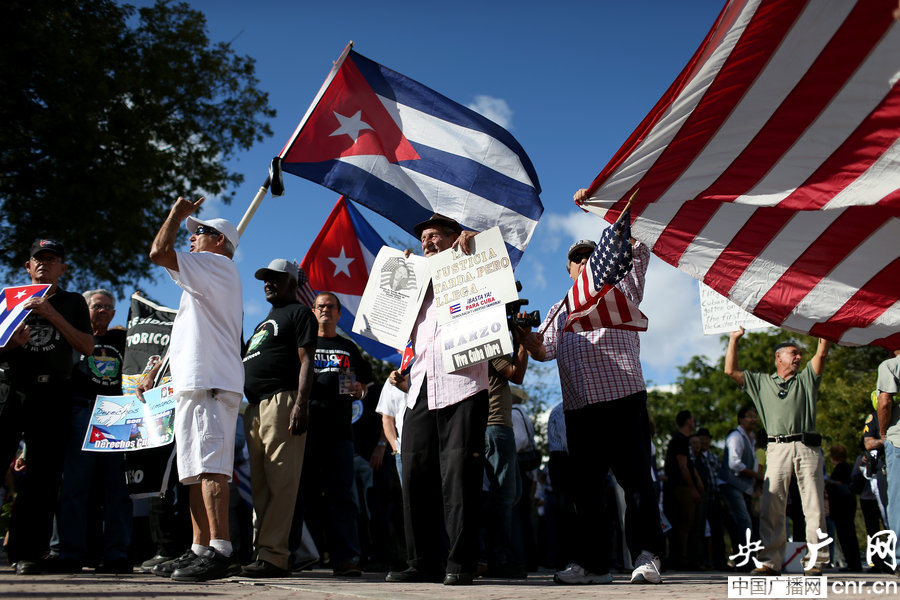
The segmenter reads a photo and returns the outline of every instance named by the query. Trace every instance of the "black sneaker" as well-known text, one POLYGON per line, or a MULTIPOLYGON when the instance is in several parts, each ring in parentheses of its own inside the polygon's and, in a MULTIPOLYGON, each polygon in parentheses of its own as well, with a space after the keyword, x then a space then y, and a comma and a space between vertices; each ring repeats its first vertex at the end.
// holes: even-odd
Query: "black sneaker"
POLYGON ((174 571, 191 565, 199 557, 190 549, 181 556, 158 564, 151 569, 151 573, 163 577, 171 577, 174 571))
POLYGON ((151 572, 153 568, 157 565, 171 560, 176 557, 158 554, 140 564, 140 570, 144 572, 151 572))
POLYGON ((445 576, 443 572, 436 571, 432 572, 426 571, 421 571, 414 567, 410 567, 402 571, 390 571, 385 578, 385 582, 402 583, 442 583, 445 576))
POLYGON ((286 577, 290 575, 289 571, 264 560, 260 559, 252 563, 243 567, 240 574, 245 577, 261 578, 286 577))
POLYGON ((200 582, 240 575, 241 567, 235 555, 227 557, 209 547, 211 553, 197 558, 192 564, 176 570, 171 575, 172 581, 189 582, 200 582))

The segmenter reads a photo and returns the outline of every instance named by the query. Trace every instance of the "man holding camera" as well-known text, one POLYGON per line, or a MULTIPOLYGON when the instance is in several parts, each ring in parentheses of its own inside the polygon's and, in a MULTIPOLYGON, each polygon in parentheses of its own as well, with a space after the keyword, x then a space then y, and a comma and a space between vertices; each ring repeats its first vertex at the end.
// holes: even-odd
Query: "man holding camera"
MULTIPOLYGON (((635 553, 632 583, 657 583, 661 582, 659 557, 664 547, 656 494, 651 475, 651 452, 647 394, 641 368, 639 336, 636 331, 603 328, 577 332, 563 332, 568 312, 552 307, 541 327, 543 334, 535 332, 522 339, 531 357, 541 361, 557 359, 562 392, 569 454, 573 473, 582 473, 572 481, 577 526, 581 532, 574 553, 575 563, 554 575, 555 582, 566 584, 594 584, 611 583, 610 558, 612 551, 609 510, 604 501, 606 474, 610 468, 625 491, 627 506, 625 525, 628 547, 635 553)), ((633 269, 616 286, 635 306, 641 302, 650 253, 646 245, 633 240, 633 269)), ((571 279, 576 282, 596 246, 593 241, 581 240, 572 245, 568 253, 567 270, 571 279)), ((581 189, 576 195, 576 201, 586 193, 581 189)))
MULTIPOLYGON (((797 478, 806 525, 806 539, 810 549, 821 544, 817 530, 825 531, 823 455, 820 449, 822 436, 815 432, 816 406, 820 381, 830 343, 820 337, 816 353, 803 370, 798 369, 803 355, 797 343, 788 340, 775 347, 775 373, 769 374, 738 370, 737 357, 738 340, 744 335, 744 328, 731 332, 723 369, 752 399, 768 437, 760 523, 760 534, 763 550, 758 554, 763 564, 752 573, 767 575, 779 575, 783 562, 786 542, 785 517, 788 491, 792 475, 797 478)), ((803 572, 809 576, 819 576, 829 559, 828 551, 819 551, 815 563, 803 572)))

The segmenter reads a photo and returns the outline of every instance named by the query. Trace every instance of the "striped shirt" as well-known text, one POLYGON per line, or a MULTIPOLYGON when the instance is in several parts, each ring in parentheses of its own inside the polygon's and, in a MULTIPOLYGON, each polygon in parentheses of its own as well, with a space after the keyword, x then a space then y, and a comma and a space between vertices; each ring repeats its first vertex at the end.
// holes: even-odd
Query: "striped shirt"
POLYGON ((453 405, 481 391, 488 389, 488 362, 483 362, 452 372, 447 372, 444 365, 442 353, 442 332, 438 326, 433 291, 430 285, 418 315, 412 334, 413 347, 415 358, 410 374, 410 380, 407 403, 410 409, 414 406, 427 374, 427 387, 428 407, 431 411, 453 405))
MULTIPOLYGON (((618 329, 599 329, 574 333, 562 333, 568 312, 562 308, 551 321, 550 317, 563 301, 559 301, 550 311, 541 328, 545 329, 543 343, 545 351, 545 360, 557 360, 563 399, 563 408, 567 411, 583 408, 590 404, 618 399, 644 390, 645 386, 640 361, 640 344, 638 332, 618 329)), ((635 241, 633 249, 634 265, 632 270, 617 286, 636 306, 641 302, 650 253, 647 246, 635 241)))

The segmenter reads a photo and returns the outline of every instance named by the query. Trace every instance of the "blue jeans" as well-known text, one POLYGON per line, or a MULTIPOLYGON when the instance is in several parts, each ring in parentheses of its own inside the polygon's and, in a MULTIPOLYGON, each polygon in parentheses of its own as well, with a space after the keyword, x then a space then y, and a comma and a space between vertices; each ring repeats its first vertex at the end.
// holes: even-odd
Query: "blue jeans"
POLYGON ((749 528, 752 538, 752 523, 747 504, 750 497, 739 489, 729 484, 722 484, 718 489, 726 504, 730 513, 731 518, 735 525, 735 531, 731 532, 733 550, 736 554, 738 550, 738 544, 747 544, 746 532, 749 528))
POLYGON ((87 539, 92 532, 87 531, 89 504, 92 500, 103 501, 103 558, 105 562, 127 559, 132 531, 132 503, 127 490, 124 465, 124 453, 84 451, 81 448, 91 415, 90 401, 76 397, 71 410, 71 429, 65 454, 60 506, 58 516, 59 552, 62 559, 82 561, 88 546, 87 539), (101 496, 92 499, 93 481, 98 474, 102 483, 101 496))
POLYGON ((513 428, 503 425, 491 425, 486 427, 485 440, 485 456, 487 477, 490 483, 486 542, 489 565, 500 566, 509 564, 525 565, 520 546, 512 543, 513 538, 514 508, 522 492, 522 483, 516 458, 516 442, 513 428))
MULTIPOLYGON (((888 502, 886 509, 888 520, 887 526, 900 536, 900 448, 893 445, 890 441, 886 441, 884 449, 886 458, 886 467, 888 484, 887 488, 888 502)), ((900 564, 900 543, 898 543, 895 552, 898 566, 900 564)))

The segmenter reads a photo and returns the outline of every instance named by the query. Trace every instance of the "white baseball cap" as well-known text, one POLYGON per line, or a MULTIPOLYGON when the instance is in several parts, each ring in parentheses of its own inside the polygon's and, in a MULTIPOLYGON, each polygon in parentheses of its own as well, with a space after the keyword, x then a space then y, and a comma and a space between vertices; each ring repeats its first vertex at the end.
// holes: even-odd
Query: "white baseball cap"
POLYGON ((187 230, 194 235, 198 226, 202 225, 210 227, 225 235, 226 238, 236 249, 239 243, 240 236, 235 226, 225 219, 221 218, 215 218, 207 220, 201 220, 188 215, 185 222, 187 230))

